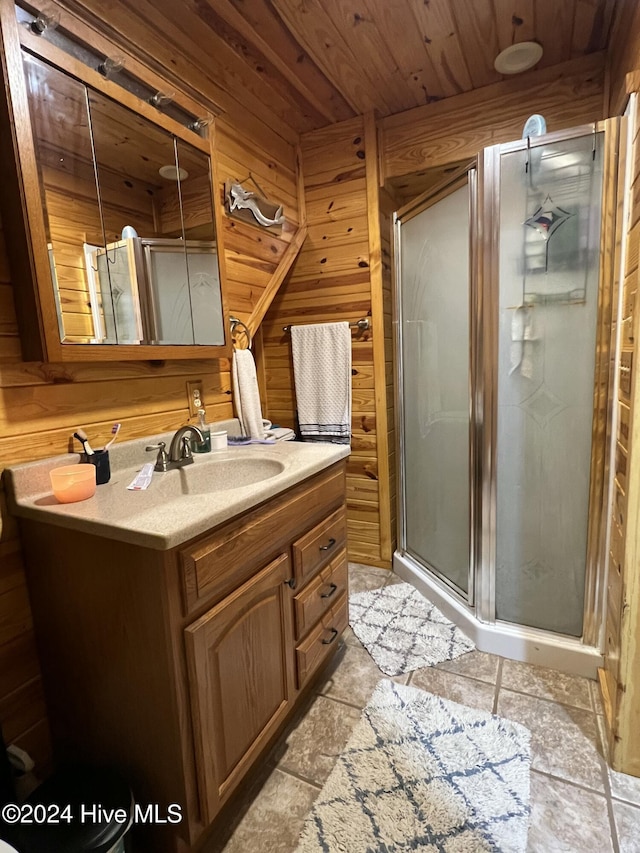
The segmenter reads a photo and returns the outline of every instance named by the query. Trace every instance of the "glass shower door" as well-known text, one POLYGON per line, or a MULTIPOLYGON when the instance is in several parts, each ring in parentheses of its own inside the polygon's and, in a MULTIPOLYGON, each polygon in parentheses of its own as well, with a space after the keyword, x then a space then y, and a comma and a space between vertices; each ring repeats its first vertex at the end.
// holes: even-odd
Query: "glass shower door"
POLYGON ((470 191, 466 176, 446 191, 416 207, 399 211, 396 224, 396 242, 398 257, 400 343, 401 417, 402 548, 421 564, 427 567, 464 597, 469 597, 470 533, 470 428, 469 321, 470 287, 469 281, 470 191))
POLYGON ((602 174, 602 134, 592 134, 500 154, 500 178, 496 481, 495 618, 577 637, 582 635, 588 531, 598 301, 602 174))

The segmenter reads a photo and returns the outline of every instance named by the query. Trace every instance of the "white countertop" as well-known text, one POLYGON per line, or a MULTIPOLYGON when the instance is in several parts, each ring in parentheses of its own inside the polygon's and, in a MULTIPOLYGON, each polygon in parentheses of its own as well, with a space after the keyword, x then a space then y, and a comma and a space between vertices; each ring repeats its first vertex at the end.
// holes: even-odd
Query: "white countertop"
MULTIPOLYGON (((155 460, 155 455, 146 453, 144 447, 160 440, 171 441, 169 434, 116 444, 110 450, 111 478, 109 484, 99 485, 93 497, 80 502, 60 504, 52 494, 48 472, 53 468, 78 462, 78 454, 69 454, 6 469, 6 484, 12 512, 18 516, 160 550, 170 549, 285 491, 349 455, 349 445, 284 441, 272 445, 252 444, 204 454, 194 454, 194 463, 181 469, 154 474, 148 490, 136 491, 126 489, 144 463, 155 460), (258 482, 236 486, 231 475, 236 470, 249 478, 262 465, 264 470, 276 470, 276 474, 258 482), (195 482, 200 493, 186 493, 195 482)), ((217 429, 226 429, 224 423, 215 425, 217 429)))

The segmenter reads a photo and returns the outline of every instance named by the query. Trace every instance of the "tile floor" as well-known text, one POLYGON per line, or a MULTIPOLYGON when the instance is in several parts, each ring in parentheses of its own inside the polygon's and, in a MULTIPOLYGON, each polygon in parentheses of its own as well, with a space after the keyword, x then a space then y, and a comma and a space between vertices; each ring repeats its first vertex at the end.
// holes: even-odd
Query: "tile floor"
MULTIPOLYGON (((640 853, 640 779, 612 772, 604 760, 602 708, 595 682, 475 651, 435 667, 423 669, 395 679, 470 706, 496 713, 526 725, 532 733, 531 816, 528 853, 640 853)), ((288 853, 295 850, 302 824, 378 680, 384 676, 349 628, 334 663, 301 712, 280 739, 240 809, 232 836, 219 840, 207 853, 248 853, 288 853)), ((355 564, 350 565, 351 593, 400 581, 387 571, 355 564)))

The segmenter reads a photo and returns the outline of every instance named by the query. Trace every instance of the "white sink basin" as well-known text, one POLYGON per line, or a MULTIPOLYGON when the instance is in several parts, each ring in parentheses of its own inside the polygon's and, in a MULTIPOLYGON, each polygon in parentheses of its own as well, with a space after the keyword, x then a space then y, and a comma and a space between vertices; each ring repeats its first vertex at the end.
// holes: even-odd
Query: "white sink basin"
POLYGON ((231 459, 226 454, 224 458, 213 458, 201 461, 197 460, 192 464, 162 473, 154 473, 152 482, 149 488, 157 497, 169 500, 186 495, 199 495, 215 493, 248 486, 276 477, 284 471, 285 465, 280 461, 253 455, 249 458, 235 456, 231 459))

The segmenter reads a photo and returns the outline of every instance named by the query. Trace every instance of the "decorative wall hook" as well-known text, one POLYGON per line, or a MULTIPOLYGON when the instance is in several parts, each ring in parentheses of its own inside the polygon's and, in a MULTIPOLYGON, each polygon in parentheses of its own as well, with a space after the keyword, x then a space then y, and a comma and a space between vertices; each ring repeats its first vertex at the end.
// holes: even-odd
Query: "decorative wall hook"
POLYGON ((281 226, 285 221, 282 205, 277 205, 249 190, 239 181, 227 181, 225 185, 225 201, 229 215, 236 215, 247 221, 254 221, 265 227, 281 226))

